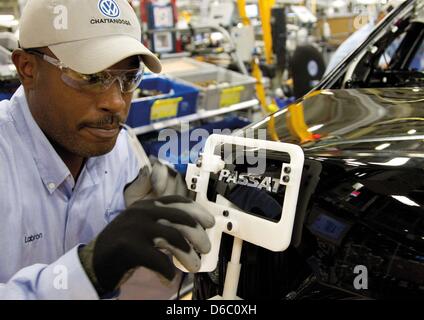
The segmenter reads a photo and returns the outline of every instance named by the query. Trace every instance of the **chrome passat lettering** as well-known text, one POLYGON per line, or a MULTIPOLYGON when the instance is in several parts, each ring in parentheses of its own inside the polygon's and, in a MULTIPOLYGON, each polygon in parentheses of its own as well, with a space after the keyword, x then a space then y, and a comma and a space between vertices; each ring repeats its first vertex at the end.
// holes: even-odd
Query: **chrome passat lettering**
POLYGON ((264 189, 269 192, 277 193, 280 183, 279 179, 270 177, 254 176, 246 174, 240 174, 236 171, 232 172, 229 170, 225 169, 220 172, 218 180, 227 183, 231 183, 260 189, 264 189))
POLYGON ((24 238, 24 243, 26 244, 43 238, 43 233, 41 233, 37 234, 31 235, 27 237, 26 235, 24 238))

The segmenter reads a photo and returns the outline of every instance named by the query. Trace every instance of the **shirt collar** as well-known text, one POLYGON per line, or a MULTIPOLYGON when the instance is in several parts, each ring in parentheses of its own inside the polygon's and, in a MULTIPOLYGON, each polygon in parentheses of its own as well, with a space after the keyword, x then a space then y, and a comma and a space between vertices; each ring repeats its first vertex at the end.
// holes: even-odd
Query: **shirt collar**
MULTIPOLYGON (((23 87, 21 85, 12 98, 11 103, 13 104, 11 114, 18 132, 22 140, 30 151, 33 157, 41 178, 48 191, 52 194, 67 178, 72 176, 68 168, 53 147, 34 119, 29 108, 23 87)), ((98 183, 101 176, 99 172, 104 171, 104 161, 103 157, 96 157, 87 160, 86 166, 90 179, 84 183, 85 187, 87 182, 93 185, 98 183), (99 163, 99 166, 96 168, 95 164, 99 163)), ((73 181, 73 179, 68 180, 73 181)))

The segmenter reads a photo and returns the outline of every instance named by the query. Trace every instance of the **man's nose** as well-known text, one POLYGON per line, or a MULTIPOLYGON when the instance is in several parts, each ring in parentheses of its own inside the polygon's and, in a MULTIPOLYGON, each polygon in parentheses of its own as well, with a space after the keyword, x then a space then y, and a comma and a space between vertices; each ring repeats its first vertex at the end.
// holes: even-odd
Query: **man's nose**
POLYGON ((121 90, 120 84, 118 80, 116 80, 109 89, 99 95, 98 102, 97 104, 99 108, 106 112, 115 114, 124 112, 126 108, 126 102, 123 94, 121 90))

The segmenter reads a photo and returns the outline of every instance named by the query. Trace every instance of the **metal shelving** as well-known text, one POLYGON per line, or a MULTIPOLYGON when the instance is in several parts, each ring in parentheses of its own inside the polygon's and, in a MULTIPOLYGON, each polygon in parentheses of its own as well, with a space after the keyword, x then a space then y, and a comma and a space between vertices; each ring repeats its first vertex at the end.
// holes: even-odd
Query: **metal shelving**
POLYGON ((16 18, 17 17, 18 17, 20 12, 18 0, 2 0, 0 3, 0 14, 14 14, 16 18))
POLYGON ((227 107, 214 110, 199 110, 197 113, 182 117, 170 119, 158 122, 153 123, 149 125, 134 128, 134 132, 136 135, 140 135, 178 125, 182 123, 188 123, 194 121, 205 119, 222 115, 233 112, 252 109, 256 107, 259 108, 259 102, 256 98, 251 100, 232 105, 227 107))

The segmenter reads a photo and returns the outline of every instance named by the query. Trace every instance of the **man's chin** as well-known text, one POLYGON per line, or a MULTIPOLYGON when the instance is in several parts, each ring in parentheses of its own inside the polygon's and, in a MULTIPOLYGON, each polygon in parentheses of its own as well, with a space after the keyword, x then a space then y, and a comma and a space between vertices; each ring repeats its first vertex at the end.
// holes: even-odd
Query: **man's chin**
POLYGON ((94 136, 90 134, 86 134, 89 132, 84 132, 84 134, 81 134, 78 145, 78 150, 74 150, 76 154, 77 154, 85 158, 96 157, 104 155, 109 153, 112 151, 116 144, 119 134, 108 138, 99 138, 94 136))
POLYGON ((106 143, 98 143, 98 144, 94 146, 90 146, 90 147, 84 150, 81 150, 81 154, 84 158, 88 158, 102 156, 107 154, 111 152, 114 148, 116 141, 116 139, 113 144, 110 143, 106 145, 106 143))
POLYGON ((88 141, 85 139, 79 141, 78 145, 71 146, 67 149, 74 154, 84 158, 88 158, 102 156, 107 154, 111 152, 114 148, 116 144, 117 137, 106 141, 97 141, 99 142, 88 141))

